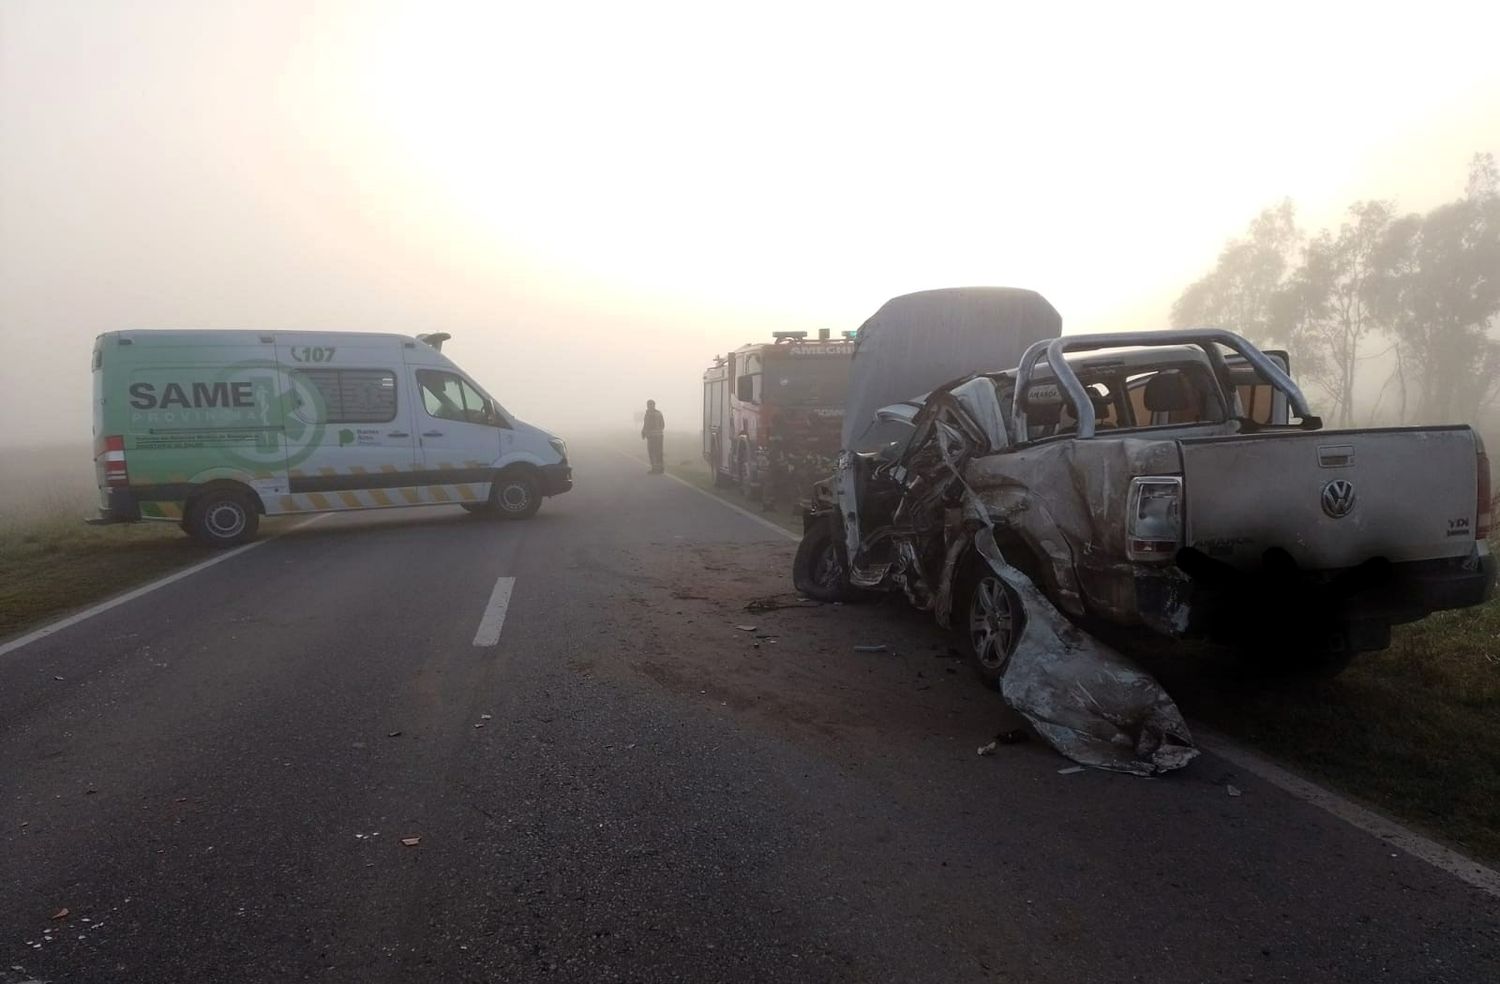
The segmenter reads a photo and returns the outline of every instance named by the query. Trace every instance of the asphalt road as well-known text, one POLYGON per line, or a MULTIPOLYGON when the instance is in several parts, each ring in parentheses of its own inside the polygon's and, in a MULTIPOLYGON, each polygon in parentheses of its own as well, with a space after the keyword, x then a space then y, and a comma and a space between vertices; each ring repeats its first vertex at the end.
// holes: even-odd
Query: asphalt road
POLYGON ((0 982, 533 981, 1500 981, 1500 902, 1209 755, 1171 778, 1147 780, 1101 773, 1058 774, 1067 763, 1036 742, 981 759, 974 752, 993 733, 998 701, 948 656, 933 627, 896 605, 744 610, 756 598, 789 594, 790 543, 705 497, 604 449, 577 453, 578 488, 523 524, 481 521, 449 508, 330 517, 0 657, 0 982), (498 645, 477 647, 474 638, 499 578, 515 578, 498 645), (868 641, 889 644, 886 654, 853 652, 868 641))

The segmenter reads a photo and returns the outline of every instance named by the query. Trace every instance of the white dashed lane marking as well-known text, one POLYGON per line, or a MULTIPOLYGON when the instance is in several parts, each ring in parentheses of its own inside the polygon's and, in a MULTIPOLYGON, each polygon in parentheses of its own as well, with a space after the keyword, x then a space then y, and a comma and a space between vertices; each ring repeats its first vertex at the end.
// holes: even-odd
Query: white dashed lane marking
POLYGON ((487 603, 472 644, 477 647, 493 647, 498 643, 503 626, 515 580, 515 577, 499 577, 487 603))

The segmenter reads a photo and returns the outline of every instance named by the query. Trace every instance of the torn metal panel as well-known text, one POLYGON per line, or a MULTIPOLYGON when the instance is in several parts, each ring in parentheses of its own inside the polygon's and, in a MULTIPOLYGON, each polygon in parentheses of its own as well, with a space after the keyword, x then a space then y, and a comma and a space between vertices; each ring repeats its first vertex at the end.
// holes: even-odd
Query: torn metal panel
POLYGON ((1072 624, 1021 571, 1006 562, 988 527, 974 537, 979 553, 1020 598, 1025 615, 1018 643, 1001 676, 1001 694, 1055 750, 1080 764, 1139 775, 1149 775, 1181 769, 1199 754, 1178 708, 1155 679, 1110 648, 1072 624))

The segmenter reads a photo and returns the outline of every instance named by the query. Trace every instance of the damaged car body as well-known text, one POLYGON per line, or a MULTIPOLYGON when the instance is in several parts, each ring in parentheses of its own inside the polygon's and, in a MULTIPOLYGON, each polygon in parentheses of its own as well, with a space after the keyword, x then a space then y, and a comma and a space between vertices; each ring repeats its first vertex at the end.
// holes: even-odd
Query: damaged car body
POLYGON ((1493 590, 1494 570, 1488 548, 1489 472, 1483 444, 1468 426, 1323 431, 1279 353, 1266 353, 1229 331, 1205 329, 1060 337, 1033 342, 1014 369, 961 377, 904 406, 881 410, 873 441, 844 447, 834 477, 815 489, 797 570, 798 588, 825 601, 895 590, 949 628, 986 681, 999 687, 1027 623, 1041 604, 1078 623, 1141 627, 1173 638, 1205 636, 1236 645, 1255 661, 1336 673, 1354 653, 1388 646, 1391 625, 1484 601, 1493 590))

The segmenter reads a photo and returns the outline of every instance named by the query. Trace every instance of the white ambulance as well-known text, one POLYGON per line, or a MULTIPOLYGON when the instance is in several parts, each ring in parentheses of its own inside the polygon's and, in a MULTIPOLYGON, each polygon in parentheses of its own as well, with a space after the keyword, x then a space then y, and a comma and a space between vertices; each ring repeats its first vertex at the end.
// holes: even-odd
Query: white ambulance
POLYGON ((259 516, 436 504, 458 504, 470 512, 524 520, 535 514, 543 498, 571 490, 571 472, 564 441, 516 418, 440 351, 447 334, 420 335, 202 330, 137 330, 99 335, 93 350, 95 464, 103 506, 97 523, 172 520, 201 542, 225 547, 254 537, 259 516))

